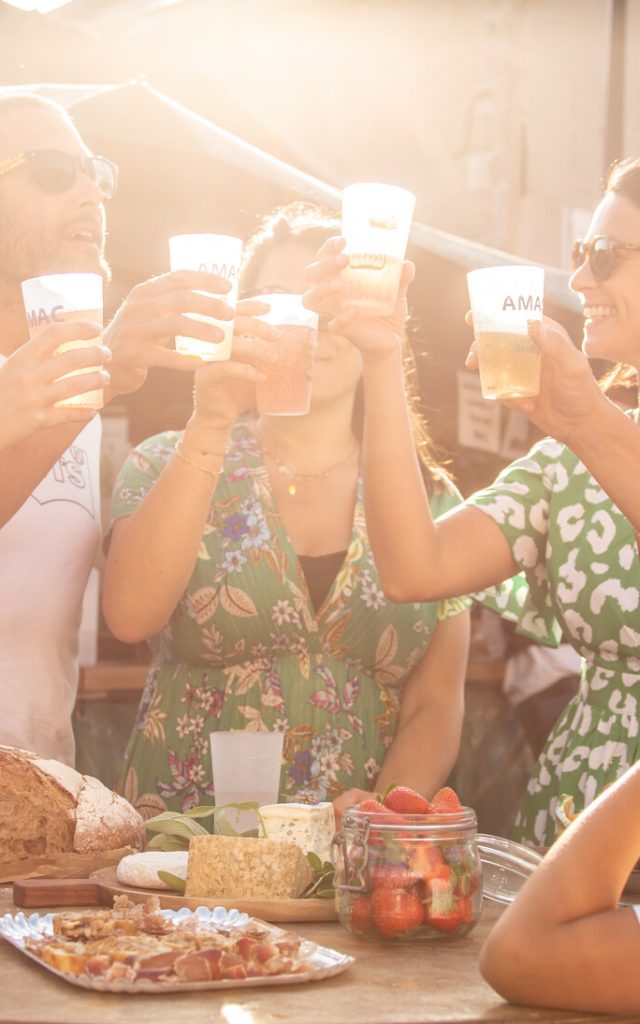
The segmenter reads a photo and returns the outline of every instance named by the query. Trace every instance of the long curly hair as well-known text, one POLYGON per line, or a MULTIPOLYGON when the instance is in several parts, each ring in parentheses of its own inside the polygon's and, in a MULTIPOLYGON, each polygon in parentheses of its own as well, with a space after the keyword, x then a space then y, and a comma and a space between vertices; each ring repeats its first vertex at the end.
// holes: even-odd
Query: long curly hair
MULTIPOLYGON (((332 210, 307 201, 296 201, 275 210, 263 220, 244 247, 241 277, 241 295, 252 294, 261 266, 271 251, 279 246, 293 240, 317 249, 329 238, 340 233, 340 221, 332 210)), ((452 477, 443 458, 436 450, 430 435, 423 411, 415 360, 407 332, 405 339, 403 356, 405 389, 409 408, 413 435, 427 489, 431 492, 441 491, 452 477)), ((361 440, 363 435, 364 411, 364 393, 361 381, 355 395, 352 425, 355 436, 361 440)))

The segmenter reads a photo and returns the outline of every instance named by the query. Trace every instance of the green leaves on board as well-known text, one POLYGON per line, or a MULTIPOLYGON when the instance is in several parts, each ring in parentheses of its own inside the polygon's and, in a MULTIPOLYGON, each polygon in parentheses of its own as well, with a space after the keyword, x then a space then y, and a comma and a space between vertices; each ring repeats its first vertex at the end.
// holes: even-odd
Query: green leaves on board
MULTIPOLYGON (((167 811, 145 821, 145 828, 154 834, 147 844, 147 848, 168 852, 175 851, 188 851, 191 836, 212 834, 200 824, 198 819, 213 818, 212 826, 215 834, 236 837, 247 837, 256 838, 266 834, 263 820, 259 812, 259 803, 252 801, 215 806, 204 805, 195 807, 183 813, 167 811), (260 827, 246 832, 240 832, 234 828, 225 812, 229 810, 254 811, 257 815, 260 827)), ((330 862, 323 862, 314 852, 308 852, 307 859, 315 877, 300 898, 334 898, 334 869, 330 862)), ((173 889, 183 895, 185 891, 185 881, 167 871, 158 871, 158 877, 173 889)))

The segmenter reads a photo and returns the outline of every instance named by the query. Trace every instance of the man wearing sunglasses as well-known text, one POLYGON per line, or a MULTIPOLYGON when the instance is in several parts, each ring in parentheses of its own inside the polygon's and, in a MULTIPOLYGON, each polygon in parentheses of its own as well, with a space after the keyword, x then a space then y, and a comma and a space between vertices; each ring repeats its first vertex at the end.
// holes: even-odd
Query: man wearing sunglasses
MULTIPOLYGON (((99 479, 100 417, 88 421, 54 425, 0 451, 0 697, 3 711, 0 720, 0 742, 34 749, 38 753, 72 763, 75 751, 70 719, 76 693, 78 632, 83 594, 99 540, 99 479)), ((98 272, 110 276, 104 256, 105 201, 112 197, 117 186, 117 168, 108 158, 91 154, 64 109, 44 99, 28 95, 0 99, 0 364, 28 340, 20 285, 22 280, 43 274, 70 271, 98 272)), ((209 324, 184 319, 189 312, 230 320, 230 308, 210 295, 227 291, 227 283, 207 273, 178 272, 136 286, 104 333, 104 343, 113 353, 109 365, 111 381, 104 400, 139 388, 152 365, 193 371, 201 361, 166 348, 175 334, 189 334, 216 343, 223 333, 209 324)), ((69 330, 62 324, 48 327, 64 342, 69 330)))

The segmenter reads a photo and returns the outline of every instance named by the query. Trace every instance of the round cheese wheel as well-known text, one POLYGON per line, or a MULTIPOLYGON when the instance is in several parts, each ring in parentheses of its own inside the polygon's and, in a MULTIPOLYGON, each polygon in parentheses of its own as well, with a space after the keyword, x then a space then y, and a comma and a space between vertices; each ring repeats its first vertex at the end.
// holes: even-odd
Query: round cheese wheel
POLYGON ((116 871, 117 879, 121 884, 139 888, 147 888, 169 890, 172 888, 158 877, 158 871, 165 871, 186 880, 187 871, 188 851, 148 851, 126 856, 118 863, 116 871))

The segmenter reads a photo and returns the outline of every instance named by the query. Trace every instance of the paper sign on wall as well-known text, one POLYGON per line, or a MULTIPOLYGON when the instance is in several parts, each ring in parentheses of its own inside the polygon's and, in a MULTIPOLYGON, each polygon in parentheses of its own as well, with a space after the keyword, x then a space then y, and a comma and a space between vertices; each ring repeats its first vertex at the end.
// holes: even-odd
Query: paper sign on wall
POLYGON ((500 433, 501 411, 499 404, 482 398, 478 376, 472 372, 461 370, 457 372, 458 404, 458 441, 460 445, 498 454, 500 450, 500 433))

